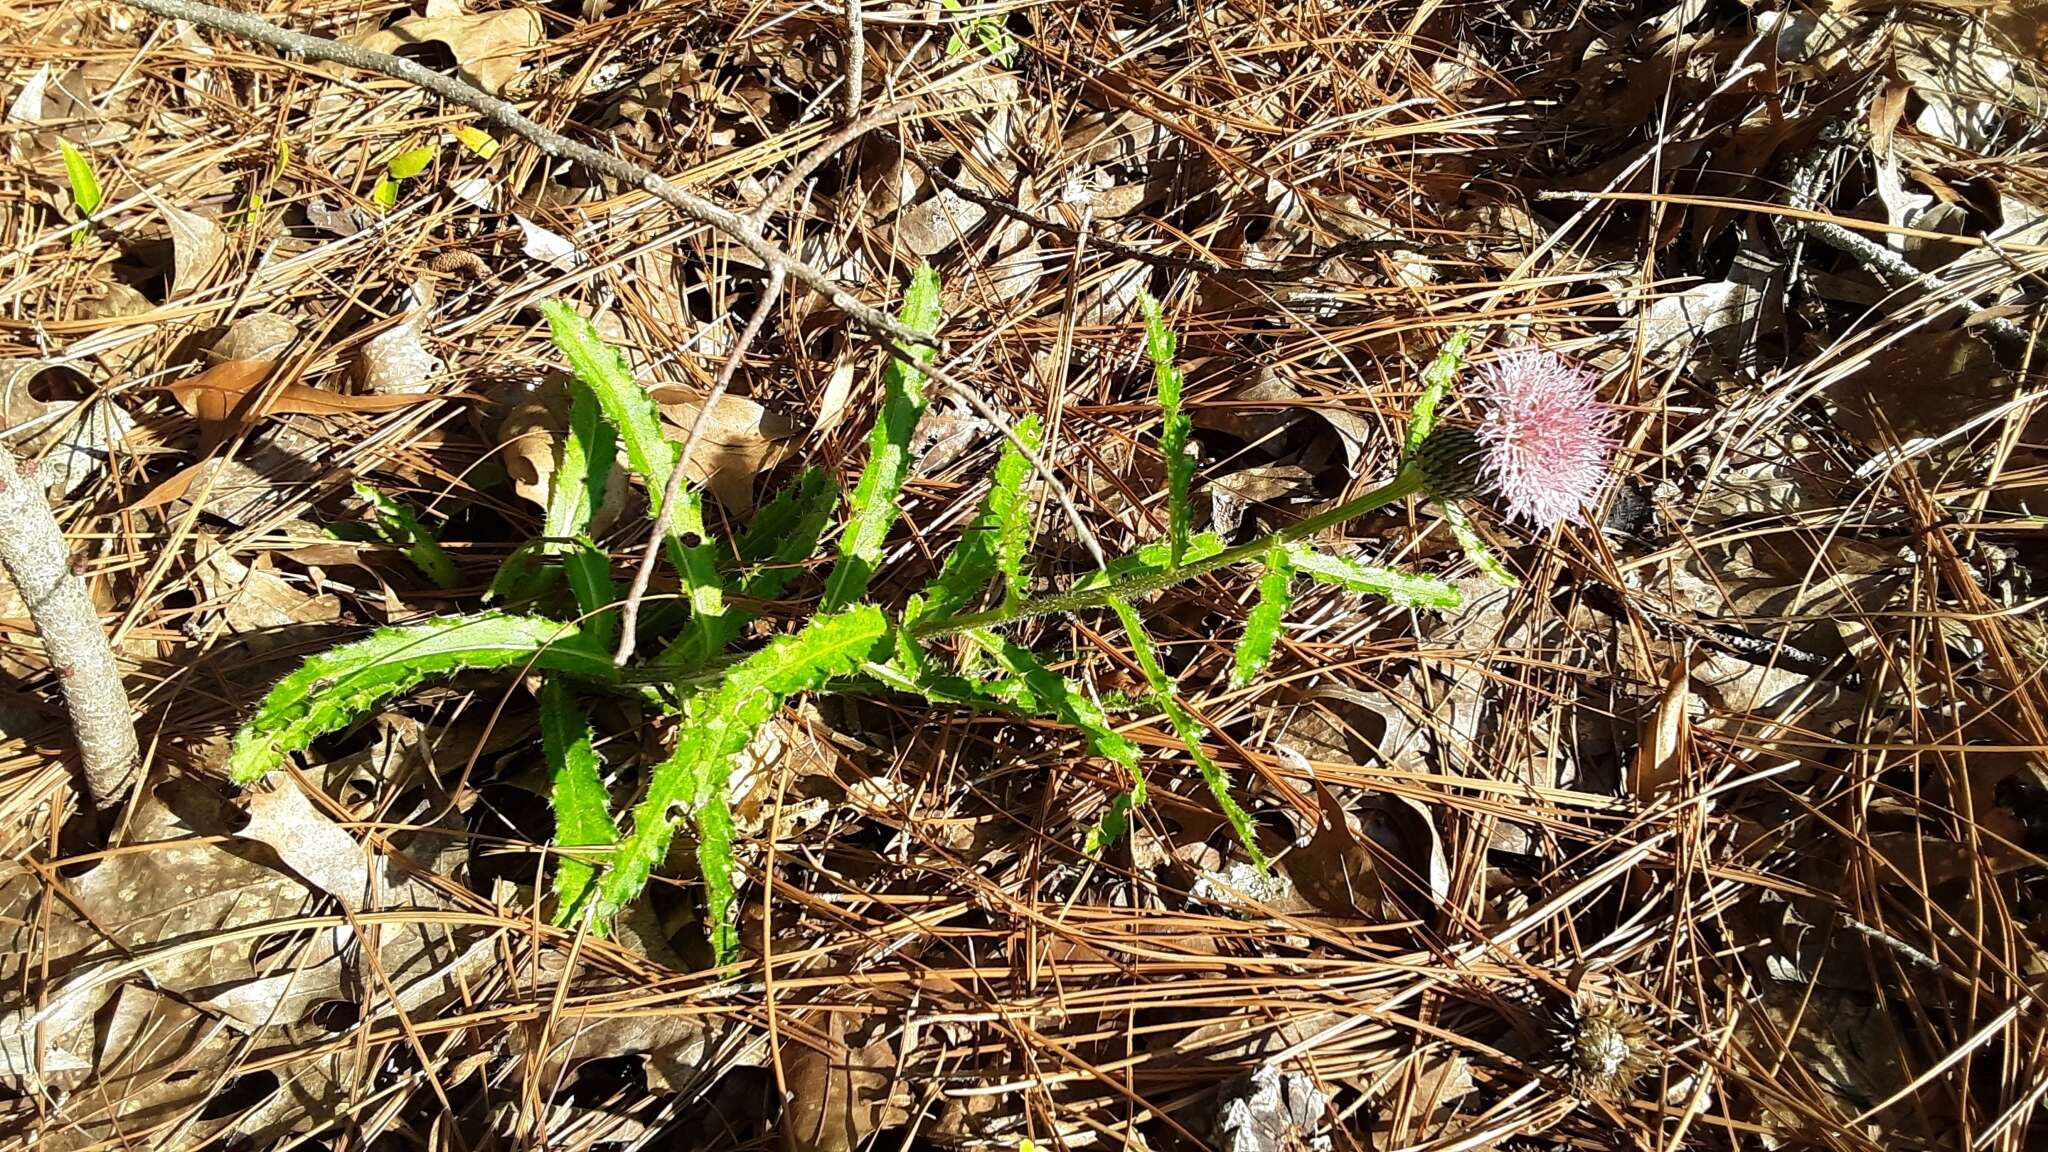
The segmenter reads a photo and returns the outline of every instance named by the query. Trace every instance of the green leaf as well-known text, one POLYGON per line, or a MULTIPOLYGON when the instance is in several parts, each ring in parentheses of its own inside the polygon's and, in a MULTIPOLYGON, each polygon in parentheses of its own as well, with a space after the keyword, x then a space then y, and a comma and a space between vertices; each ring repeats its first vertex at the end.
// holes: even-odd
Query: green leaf
MULTIPOLYGON (((945 558, 937 579, 924 590, 917 613, 906 612, 906 621, 931 614, 949 614, 961 610, 979 594, 1000 570, 1006 582, 1005 600, 1015 599, 1022 591, 1021 562, 1031 538, 1033 506, 1024 489, 1032 468, 1025 454, 1006 440, 991 485, 975 519, 945 558)), ((1014 430, 1018 438, 1036 450, 1040 435, 1038 418, 1029 416, 1016 422, 1014 430)))
MULTIPOLYGON (((949 56, 965 56, 970 50, 970 42, 977 45, 994 65, 1007 66, 1018 45, 1005 26, 1002 17, 995 15, 976 16, 957 29, 948 39, 945 50, 949 56)), ((963 6, 960 0, 941 0, 941 8, 946 11, 959 11, 963 6)))
MULTIPOLYGON (((926 408, 924 377, 918 366, 929 361, 936 351, 928 346, 912 349, 915 363, 892 359, 884 374, 884 403, 869 437, 870 456, 855 490, 839 558, 827 580, 822 610, 834 611, 861 599, 882 559, 886 538, 900 512, 899 496, 910 471, 911 440, 926 408)), ((908 328, 927 333, 935 331, 941 318, 939 277, 929 264, 921 264, 913 277, 897 319, 908 328)))
POLYGON ((1520 587, 1520 579, 1505 566, 1483 539, 1457 504, 1451 501, 1445 501, 1438 505, 1445 521, 1467 557, 1479 570, 1500 585, 1507 588, 1520 587))
POLYGON ((1150 638, 1136 612, 1120 598, 1109 601, 1122 620, 1140 668, 1172 725, 1185 745, 1221 810, 1255 865, 1262 871, 1270 871, 1270 863, 1257 845, 1249 816, 1232 795, 1227 775, 1204 751, 1201 744, 1203 730, 1179 702, 1173 684, 1158 662, 1150 638))
POLYGON ((553 476, 542 534, 555 540, 554 550, 567 550, 566 542, 587 537, 596 510, 602 503, 615 453, 616 438, 603 413, 592 388, 579 379, 570 384, 571 406, 567 430, 557 449, 557 468, 553 476))
POLYGON ((387 163, 387 172, 392 179, 401 180, 417 177, 433 162, 438 150, 432 146, 422 146, 401 153, 387 163))
POLYGON ((103 205, 104 198, 103 192, 90 162, 80 149, 70 141, 59 137, 59 144, 74 204, 82 216, 89 217, 103 205))
POLYGON ((1049 669, 1027 650, 1006 639, 994 641, 979 633, 976 639, 990 647, 1000 666, 1010 673, 1029 695, 1028 699, 1015 701, 1035 711, 1046 712, 1081 731, 1093 752, 1123 767, 1131 778, 1131 788, 1114 799, 1085 844, 1086 851, 1094 855, 1121 836, 1128 826, 1128 812, 1147 801, 1147 788, 1136 747, 1115 730, 1104 713, 1077 683, 1049 669))
POLYGON ((373 188, 371 199, 375 205, 387 209, 395 206, 398 198, 399 182, 386 174, 379 177, 373 188))
POLYGON ((1385 598, 1402 607, 1448 610, 1461 606, 1462 596, 1456 587, 1436 577, 1407 573, 1396 569, 1368 565, 1318 552, 1304 544, 1295 544, 1289 547, 1289 557, 1295 569, 1321 582, 1385 598))
POLYGON ((1438 408, 1454 382, 1463 364, 1470 340, 1469 331, 1457 330, 1446 340, 1436 358, 1423 374, 1423 388, 1412 411, 1404 447, 1404 458, 1413 455, 1436 425, 1438 408))
POLYGON ((673 754, 654 770, 646 797, 634 810, 632 827, 599 885, 597 924, 606 925, 643 890, 655 866, 665 857, 678 812, 689 815, 699 832, 699 857, 706 879, 712 941, 720 964, 737 956, 737 932, 731 915, 732 885, 731 832, 726 790, 734 758, 745 748, 756 729, 773 717, 790 694, 820 687, 830 677, 858 669, 888 630, 882 610, 870 606, 813 618, 797 633, 779 638, 732 666, 716 686, 685 701, 684 719, 673 754))
MULTIPOLYGON (((1072 588, 1076 591, 1086 591, 1136 576, 1166 571, 1175 566, 1171 558, 1171 547, 1169 541, 1154 541, 1112 562, 1105 568, 1077 580, 1072 588)), ((1189 539, 1181 564, 1198 562, 1222 552, 1226 546, 1214 532, 1206 532, 1189 539)))
MULTIPOLYGON (((540 694, 540 718, 544 756, 552 775, 551 802, 556 824, 554 843, 561 848, 611 847, 620 837, 610 813, 610 796, 600 773, 600 761, 594 749, 589 722, 568 686, 557 678, 547 678, 540 694)), ((592 855, 569 853, 559 859, 553 887, 559 901, 554 921, 558 925, 573 924, 597 875, 597 861, 592 855)))
POLYGON ((401 695, 428 678, 465 671, 527 666, 569 674, 597 683, 616 683, 617 673, 607 653, 588 644, 574 627, 552 620, 526 616, 486 613, 435 620, 426 624, 380 630, 364 640, 337 646, 307 659, 299 669, 280 680, 234 737, 228 763, 229 775, 238 784, 251 784, 321 735, 346 727, 385 701, 401 695))
POLYGON ((1247 621, 1245 632, 1235 651, 1231 682, 1233 687, 1241 688, 1251 683, 1268 663, 1282 627, 1284 615, 1292 599, 1291 587, 1294 569, 1288 550, 1276 544, 1268 552, 1265 569, 1259 584, 1259 597, 1247 621))
MULTIPOLYGON (((499 603, 515 604, 538 599, 552 590, 560 576, 559 568, 542 562, 541 556, 548 543, 544 540, 532 540, 512 551, 499 566, 483 596, 484 604, 499 603)), ((329 529, 331 533, 354 525, 336 525, 329 529)))
MULTIPOLYGON (((570 366, 572 373, 587 387, 624 448, 629 468, 645 482, 655 515, 681 449, 662 434, 657 405, 634 378, 622 354, 604 342, 589 322, 560 300, 542 301, 541 309, 549 325, 551 338, 570 366)), ((670 518, 668 551, 683 580, 684 590, 696 613, 694 628, 709 629, 703 621, 722 612, 723 589, 716 569, 720 550, 705 528, 699 494, 685 488, 683 502, 670 518)))
MULTIPOLYGON (((801 564, 815 553, 819 539, 837 507, 837 493, 828 476, 820 469, 810 468, 759 512, 739 543, 739 556, 747 566, 739 580, 740 596, 750 601, 770 601, 780 597, 791 580, 802 572, 801 564)), ((723 612, 700 628, 687 629, 655 661, 657 665, 682 670, 698 669, 725 650, 759 614, 728 603, 723 612)))
POLYGON ((357 481, 352 485, 355 493, 370 504, 375 518, 374 527, 377 537, 390 546, 400 548, 409 560, 436 585, 445 589, 459 586, 460 578, 453 560, 430 531, 421 525, 410 508, 394 500, 365 482, 357 481))
POLYGON ((1166 326, 1159 302, 1147 294, 1141 294, 1140 300, 1147 328, 1146 351, 1151 361, 1162 412, 1161 449, 1168 477, 1170 563, 1176 567, 1183 563, 1191 531, 1190 491, 1196 463, 1187 450, 1192 421, 1182 408, 1182 374, 1174 363, 1178 341, 1166 326))
POLYGON ((661 500, 679 448, 662 435, 658 408, 650 395, 637 383, 622 353, 605 343, 590 322, 560 300, 546 300, 540 306, 550 328, 550 337, 578 380, 585 385, 624 446, 629 468, 647 484, 653 504, 661 500))
POLYGON ((612 649, 616 644, 619 620, 616 605, 620 598, 611 574, 611 556, 586 541, 578 541, 562 560, 588 642, 602 649, 612 649))

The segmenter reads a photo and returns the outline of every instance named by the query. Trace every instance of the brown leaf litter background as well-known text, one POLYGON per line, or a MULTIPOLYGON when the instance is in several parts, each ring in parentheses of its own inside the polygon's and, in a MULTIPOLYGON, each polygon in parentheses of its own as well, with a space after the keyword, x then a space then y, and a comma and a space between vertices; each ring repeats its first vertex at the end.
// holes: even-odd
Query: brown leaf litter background
MULTIPOLYGON (((472 609, 500 560, 537 530, 565 412, 537 301, 568 298, 625 350, 681 438, 763 282, 745 251, 510 139, 488 158, 453 134, 475 119, 389 80, 313 65, 117 6, 22 0, 0 22, 1 407, 10 446, 39 458, 138 701, 150 772, 107 848, 79 839, 52 685, 17 596, 1 589, 0 1144, 25 1148, 1003 1148, 1435 1149, 2026 1148, 2040 1143, 2048 844, 2040 351, 1987 338, 1997 320, 2039 334, 2048 260, 2043 7, 1340 3, 866 5, 866 107, 907 100, 904 112, 823 164, 770 223, 778 239, 870 301, 889 304, 920 257, 943 273, 954 370, 1012 415, 1039 414, 1075 500, 1113 550, 1164 530, 1153 392, 1141 360, 1137 293, 1161 294, 1181 335, 1199 447, 1198 514, 1237 536, 1292 519, 1389 470, 1422 364, 1459 327, 1486 353, 1535 340, 1600 369, 1627 443, 1602 521, 1542 544, 1487 526, 1525 582, 1505 591, 1476 573, 1426 509, 1353 524, 1342 549, 1457 580, 1468 606, 1433 617, 1318 589, 1298 599, 1270 676, 1248 691, 1225 687, 1253 580, 1223 573, 1146 604, 1148 620, 1289 882, 1255 898, 1185 754, 1143 704, 1118 715, 1147 754, 1155 796, 1127 845, 1096 861, 1077 849, 1117 782, 1069 730, 850 699, 808 700, 777 718, 737 776, 749 967, 731 983, 707 975, 691 865, 680 852, 614 940, 576 939, 535 913, 550 825, 527 685, 458 679, 319 744, 300 770, 238 796, 219 774, 227 734, 269 682, 322 644, 429 612, 472 609), (1553 1021, 1575 994, 1628 1006, 1644 1021, 1651 1072, 1617 1091, 1590 1088, 1554 1063, 1553 1021), (449 592, 324 528, 355 516, 354 479, 406 500, 449 546, 466 584, 449 592), (1828 215, 1934 284, 1902 279, 1803 230, 1799 211, 1828 215), (77 229, 58 139, 91 158, 110 208, 77 229), (996 18, 1018 49, 1002 66, 944 46, 973 15, 996 18), (428 146, 436 158, 382 209, 371 194, 393 157, 428 146), (1003 215, 931 173, 1057 228, 1003 215)), ((842 17, 792 2, 266 6, 270 18, 415 56, 742 210, 834 127, 846 65, 842 17)), ((880 361, 827 306, 785 295, 692 462, 724 531, 800 466, 857 472, 880 361)), ((977 501, 998 447, 992 428, 937 393, 881 594, 919 588, 977 501)), ((1111 621, 1082 615, 1019 634, 1114 702, 1139 683, 1111 621)), ((663 749, 657 720, 612 703, 596 719, 621 796, 663 749)), ((1045 517, 1032 565, 1043 580, 1086 565, 1059 517, 1045 517)), ((619 487, 600 526, 621 558, 644 531, 644 496, 619 487)), ((768 623, 797 619, 816 590, 802 584, 768 623)))

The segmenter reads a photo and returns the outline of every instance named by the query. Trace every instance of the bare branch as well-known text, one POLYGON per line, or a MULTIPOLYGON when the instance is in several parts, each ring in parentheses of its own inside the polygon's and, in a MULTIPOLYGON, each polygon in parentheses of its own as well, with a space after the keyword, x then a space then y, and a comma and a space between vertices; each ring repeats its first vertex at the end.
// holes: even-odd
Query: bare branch
POLYGON ((781 269, 771 269, 763 294, 726 359, 689 430, 666 483, 655 521, 649 534, 623 608, 621 633, 613 664, 624 668, 635 651, 638 609, 647 592, 660 548, 672 521, 674 507, 681 494, 688 463, 753 341, 757 338, 771 309, 778 301, 785 282, 781 269))
MULTIPOLYGON (((933 336, 910 329, 844 290, 826 274, 781 250, 763 236, 756 222, 666 181, 652 170, 563 136, 528 119, 510 102, 401 58, 324 38, 282 29, 259 18, 193 0, 121 0, 145 11, 253 40, 305 58, 344 65, 402 80, 448 101, 475 110, 492 123, 532 143, 551 158, 567 159, 599 174, 640 189, 690 218, 732 238, 770 270, 824 297, 896 356, 911 360, 911 347, 938 346, 933 336)), ((1040 455, 1019 440, 1009 420, 985 399, 935 365, 925 373, 943 387, 949 387, 1026 454, 1034 469, 1051 487, 1075 531, 1099 566, 1103 563, 1099 546, 1079 515, 1065 486, 1040 455)))
POLYGON ((48 505, 34 460, 20 460, 0 445, 0 562, 12 579, 41 638, 64 696, 66 707, 80 750, 86 786, 95 809, 103 811, 119 804, 132 783, 139 763, 139 748, 130 705, 105 632, 83 581, 72 571, 70 551, 48 505))

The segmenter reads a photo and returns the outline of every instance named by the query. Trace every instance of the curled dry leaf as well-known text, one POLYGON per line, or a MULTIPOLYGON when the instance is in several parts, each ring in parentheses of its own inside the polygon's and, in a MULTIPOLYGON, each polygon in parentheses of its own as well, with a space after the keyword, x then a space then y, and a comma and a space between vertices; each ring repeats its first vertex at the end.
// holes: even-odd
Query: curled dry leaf
POLYGON ((210 218, 165 204, 159 204, 171 232, 173 248, 172 293, 174 297, 198 288, 219 258, 225 246, 224 236, 218 224, 210 218))
POLYGON ((370 35, 351 38, 352 42, 374 51, 394 53, 402 47, 431 41, 442 43, 450 51, 463 78, 497 96, 520 70, 521 61, 544 42, 544 26, 538 13, 524 8, 511 8, 487 13, 438 16, 411 16, 370 35))
MULTIPOLYGON (((544 510, 548 507, 559 460, 559 444, 567 429, 567 397, 558 380, 550 380, 531 398, 515 406, 500 423, 496 433, 501 457, 516 494, 544 510)), ((627 471, 615 466, 606 473, 606 489, 601 505, 595 510, 589 530, 593 536, 603 533, 623 511, 627 487, 627 471)))
POLYGON ((215 365, 166 389, 201 426, 203 450, 217 444, 235 431, 268 415, 292 414, 329 415, 391 411, 435 398, 423 395, 347 396, 292 382, 267 390, 263 386, 276 364, 268 360, 230 360, 215 365))
POLYGON ((364 344, 355 364, 364 388, 371 393, 381 395, 419 393, 427 390, 432 380, 446 371, 442 361, 426 348, 422 341, 422 331, 432 308, 433 294, 432 285, 423 280, 407 288, 403 315, 394 325, 379 332, 364 344))
MULTIPOLYGON (((720 398, 702 437, 685 466, 688 479, 706 485, 720 503, 737 512, 753 507, 753 481, 785 459, 794 446, 788 442, 799 430, 794 421, 772 412, 753 400, 728 394, 720 398)), ((699 399, 675 399, 675 390, 654 390, 672 438, 680 442, 687 435, 703 405, 699 399)))

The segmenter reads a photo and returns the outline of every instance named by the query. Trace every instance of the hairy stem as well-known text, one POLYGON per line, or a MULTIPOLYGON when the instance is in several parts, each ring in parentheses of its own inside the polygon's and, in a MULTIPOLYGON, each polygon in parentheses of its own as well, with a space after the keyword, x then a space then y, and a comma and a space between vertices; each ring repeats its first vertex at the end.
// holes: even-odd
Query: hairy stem
POLYGON ((1388 484, 1283 529, 1179 567, 1140 572, 1110 583, 1063 591, 1005 606, 977 612, 944 615, 918 622, 910 631, 920 638, 998 626, 1031 617, 1104 606, 1115 600, 1128 600, 1168 588, 1207 573, 1241 562, 1260 559, 1276 544, 1289 544, 1428 488, 1420 467, 1405 467, 1388 484))
POLYGON ((71 569, 70 551, 48 505, 33 461, 22 461, 0 446, 0 561, 13 581, 43 643, 63 693, 69 717, 80 748, 86 786, 95 808, 103 811, 119 803, 132 782, 140 759, 131 709, 105 632, 83 581, 71 569))

